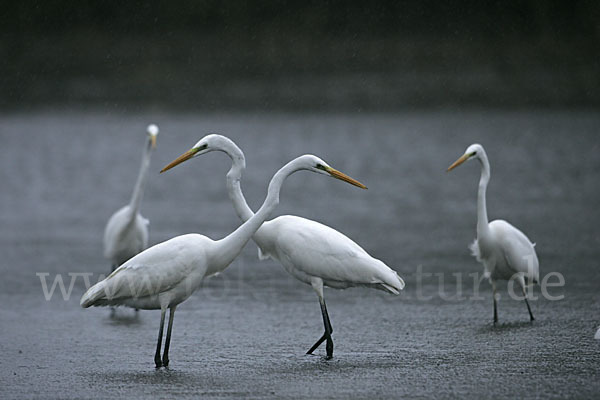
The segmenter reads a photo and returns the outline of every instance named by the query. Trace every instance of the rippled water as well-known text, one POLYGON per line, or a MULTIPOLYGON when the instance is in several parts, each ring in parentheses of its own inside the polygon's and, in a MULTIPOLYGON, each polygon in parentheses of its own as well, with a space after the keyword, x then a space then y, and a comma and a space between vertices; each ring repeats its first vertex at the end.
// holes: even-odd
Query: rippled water
POLYGON ((396 114, 213 114, 207 115, 74 113, 62 111, 0 116, 0 248, 1 254, 0 309, 0 379, 5 397, 78 398, 131 397, 336 397, 399 396, 476 397, 494 395, 501 397, 593 396, 600 390, 597 380, 600 345, 592 336, 600 323, 598 211, 600 167, 600 114, 567 112, 432 112, 396 114), (158 170, 210 131, 229 135, 244 151, 248 162, 241 187, 254 210, 263 202, 268 180, 281 165, 299 154, 313 153, 369 186, 368 192, 306 171, 287 179, 276 214, 294 214, 317 220, 342 231, 399 272, 408 285, 398 298, 368 289, 325 290, 333 326, 336 356, 330 362, 303 354, 323 331, 319 308, 313 290, 290 277, 273 261, 259 262, 252 242, 223 274, 206 282, 204 287, 177 309, 169 370, 153 370, 153 357, 159 313, 119 310, 115 319, 104 309, 81 309, 77 303, 85 288, 82 277, 75 279, 72 296, 65 302, 58 288, 49 302, 45 300, 39 273, 45 273, 48 285, 61 273, 69 287, 69 273, 93 273, 92 282, 110 269, 101 252, 101 234, 109 214, 128 201, 138 171, 145 126, 154 121, 161 128, 142 211, 151 222, 150 242, 156 243, 182 233, 199 232, 216 239, 224 236, 240 224, 226 194, 225 175, 231 162, 223 153, 211 153, 159 176, 158 170), (481 272, 481 267, 468 255, 467 244, 474 238, 478 165, 472 162, 448 174, 444 170, 474 141, 485 145, 493 169, 487 200, 490 218, 505 218, 521 228, 537 244, 542 276, 555 271, 564 274, 565 288, 552 288, 551 295, 565 295, 562 301, 537 300, 531 303, 537 320, 529 325, 525 305, 504 295, 499 307, 501 325, 493 329, 490 286, 481 284, 482 300, 473 300, 473 279, 468 274, 481 272), (418 267, 428 274, 421 285, 417 277, 418 267), (464 295, 443 300, 457 293, 457 279, 464 295))

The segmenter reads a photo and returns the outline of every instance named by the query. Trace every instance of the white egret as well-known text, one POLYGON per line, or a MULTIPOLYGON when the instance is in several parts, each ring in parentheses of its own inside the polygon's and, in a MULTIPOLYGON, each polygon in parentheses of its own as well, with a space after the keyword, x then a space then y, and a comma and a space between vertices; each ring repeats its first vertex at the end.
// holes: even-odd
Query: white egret
POLYGON ((600 340, 600 329, 599 327, 596 333, 594 338, 597 340, 600 340))
POLYGON ((506 221, 502 220, 495 220, 488 223, 486 200, 486 192, 490 177, 490 165, 484 148, 478 144, 473 144, 467 148, 466 152, 449 167, 448 172, 468 160, 475 159, 479 160, 481 164, 481 174, 478 192, 477 215, 477 239, 469 246, 474 257, 484 265, 484 276, 489 279, 493 289, 494 309, 494 323, 498 322, 497 305, 497 295, 495 281, 500 280, 507 280, 514 279, 521 287, 529 313, 531 322, 534 318, 527 298, 526 285, 538 283, 539 279, 539 262, 533 244, 524 233, 506 221))
MULTIPOLYGON (((260 259, 271 258, 280 262, 287 272, 302 282, 311 285, 317 294, 320 303, 325 332, 306 354, 311 354, 323 341, 327 340, 326 348, 327 358, 332 358, 333 351, 332 329, 323 294, 323 286, 342 289, 354 286, 366 286, 397 294, 403 289, 405 284, 399 275, 381 261, 372 257, 356 243, 338 231, 315 221, 295 216, 285 215, 263 223, 252 238, 258 246, 260 259)), ((254 214, 248 205, 241 190, 240 183, 242 173, 245 168, 245 158, 243 153, 233 141, 221 135, 214 134, 206 136, 193 147, 201 148, 207 151, 218 150, 226 153, 232 159, 232 166, 227 175, 228 192, 238 216, 244 221, 250 220, 254 214)))
MULTIPOLYGON (((161 317, 158 341, 155 356, 156 367, 167 366, 169 362, 168 354, 174 315, 177 305, 187 299, 200 285, 204 278, 222 271, 235 259, 250 238, 279 203, 279 194, 282 183, 290 174, 303 169, 337 178, 364 189, 361 183, 334 169, 316 156, 304 155, 293 160, 280 169, 271 180, 266 198, 259 211, 228 236, 220 240, 214 241, 200 234, 190 234, 179 236, 156 245, 144 251, 123 264, 104 280, 91 287, 82 297, 80 303, 82 307, 123 305, 143 309, 161 309, 161 317), (169 321, 163 356, 161 361, 160 353, 166 309, 170 309, 169 321)), ((208 151, 206 147, 195 146, 165 167, 161 172, 165 171, 185 161, 208 151)))
POLYGON ((151 124, 147 128, 147 140, 144 146, 144 152, 140 169, 131 199, 129 204, 121 208, 112 215, 107 224, 105 229, 103 242, 104 248, 104 257, 110 260, 112 271, 129 259, 147 248, 148 242, 148 227, 149 221, 142 216, 139 211, 143 195, 144 186, 150 162, 151 153, 155 149, 157 137, 159 130, 156 125, 151 124))

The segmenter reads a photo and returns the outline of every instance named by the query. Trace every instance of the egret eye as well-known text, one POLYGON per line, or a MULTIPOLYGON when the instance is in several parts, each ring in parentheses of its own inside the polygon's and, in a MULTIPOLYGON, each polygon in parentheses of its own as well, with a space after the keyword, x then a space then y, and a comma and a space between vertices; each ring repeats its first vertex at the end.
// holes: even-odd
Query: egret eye
POLYGON ((476 151, 475 151, 471 153, 470 156, 471 157, 475 156, 477 153, 476 151))
POLYGON ((197 148, 197 151, 201 151, 207 149, 208 145, 206 144, 205 144, 201 145, 201 146, 197 148))
POLYGON ((315 168, 325 171, 327 170, 325 166, 321 164, 317 164, 315 167, 315 168))

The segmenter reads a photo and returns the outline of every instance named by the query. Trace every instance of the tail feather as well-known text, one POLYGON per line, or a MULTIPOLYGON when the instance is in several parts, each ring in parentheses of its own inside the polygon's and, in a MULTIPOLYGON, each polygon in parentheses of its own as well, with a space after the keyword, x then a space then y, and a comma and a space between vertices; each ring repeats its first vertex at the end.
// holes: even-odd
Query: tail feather
POLYGON ((403 290, 405 286, 405 283, 398 273, 394 271, 399 284, 397 287, 399 290, 403 290))
POLYGON ((386 289, 386 290, 396 295, 398 295, 400 291, 404 289, 405 285, 405 283, 402 278, 401 278, 397 272, 392 270, 393 274, 393 275, 388 278, 392 278, 390 279, 386 279, 386 281, 380 284, 386 289))
POLYGON ((97 303, 106 298, 106 294, 104 288, 104 281, 102 281, 93 286, 86 291, 80 300, 80 304, 83 308, 87 308, 91 306, 98 305, 102 305, 97 303))

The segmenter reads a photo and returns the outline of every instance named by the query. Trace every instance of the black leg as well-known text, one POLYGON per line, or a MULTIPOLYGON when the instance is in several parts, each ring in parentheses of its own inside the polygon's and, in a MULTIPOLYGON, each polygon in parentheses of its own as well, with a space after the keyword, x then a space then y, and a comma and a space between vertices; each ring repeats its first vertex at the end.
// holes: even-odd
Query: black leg
POLYGON ((312 354, 321 344, 326 338, 326 334, 324 333, 321 337, 309 350, 306 354, 312 354))
POLYGON ((494 311, 493 320, 494 326, 498 321, 497 305, 497 301, 495 297, 494 299, 494 311))
POLYGON ((315 343, 307 353, 307 354, 311 354, 320 346, 323 341, 327 340, 326 347, 327 354, 326 358, 331 359, 333 355, 333 341, 331 335, 333 331, 328 314, 324 300, 320 298, 320 302, 324 325, 325 331, 321 338, 315 343))
POLYGON ((166 308, 162 309, 161 310, 161 316, 159 332, 157 346, 154 361, 155 359, 156 368, 160 368, 162 365, 160 354, 163 332, 165 315, 166 313, 166 308))
POLYGON ((168 354, 170 345, 172 327, 173 325, 174 314, 175 312, 176 306, 172 306, 170 309, 169 319, 166 339, 162 362, 163 366, 166 367, 168 366, 169 362, 168 354))
POLYGON ((494 282, 492 282, 493 296, 493 308, 494 306, 493 313, 493 321, 494 325, 498 322, 497 303, 497 294, 496 287, 494 282))
POLYGON ((327 324, 329 328, 329 330, 330 336, 333 332, 333 329, 330 321, 326 307, 324 301, 323 302, 322 307, 322 311, 324 308, 324 315, 326 318, 327 324))
POLYGON ((323 316, 325 329, 325 333, 327 336, 326 350, 327 354, 326 358, 330 360, 333 356, 333 341, 331 336, 332 332, 332 329, 324 300, 321 305, 323 316))
MULTIPOLYGON (((111 317, 113 317, 115 316, 116 308, 112 306, 110 307, 111 313, 111 317)), ((118 265, 116 264, 112 264, 111 267, 111 273, 115 271, 116 268, 118 268, 118 265)))
POLYGON ((527 306, 528 311, 530 316, 530 321, 534 321, 535 319, 532 313, 530 306, 528 302, 527 295, 525 288, 523 286, 522 290, 523 288, 524 299, 527 306))

